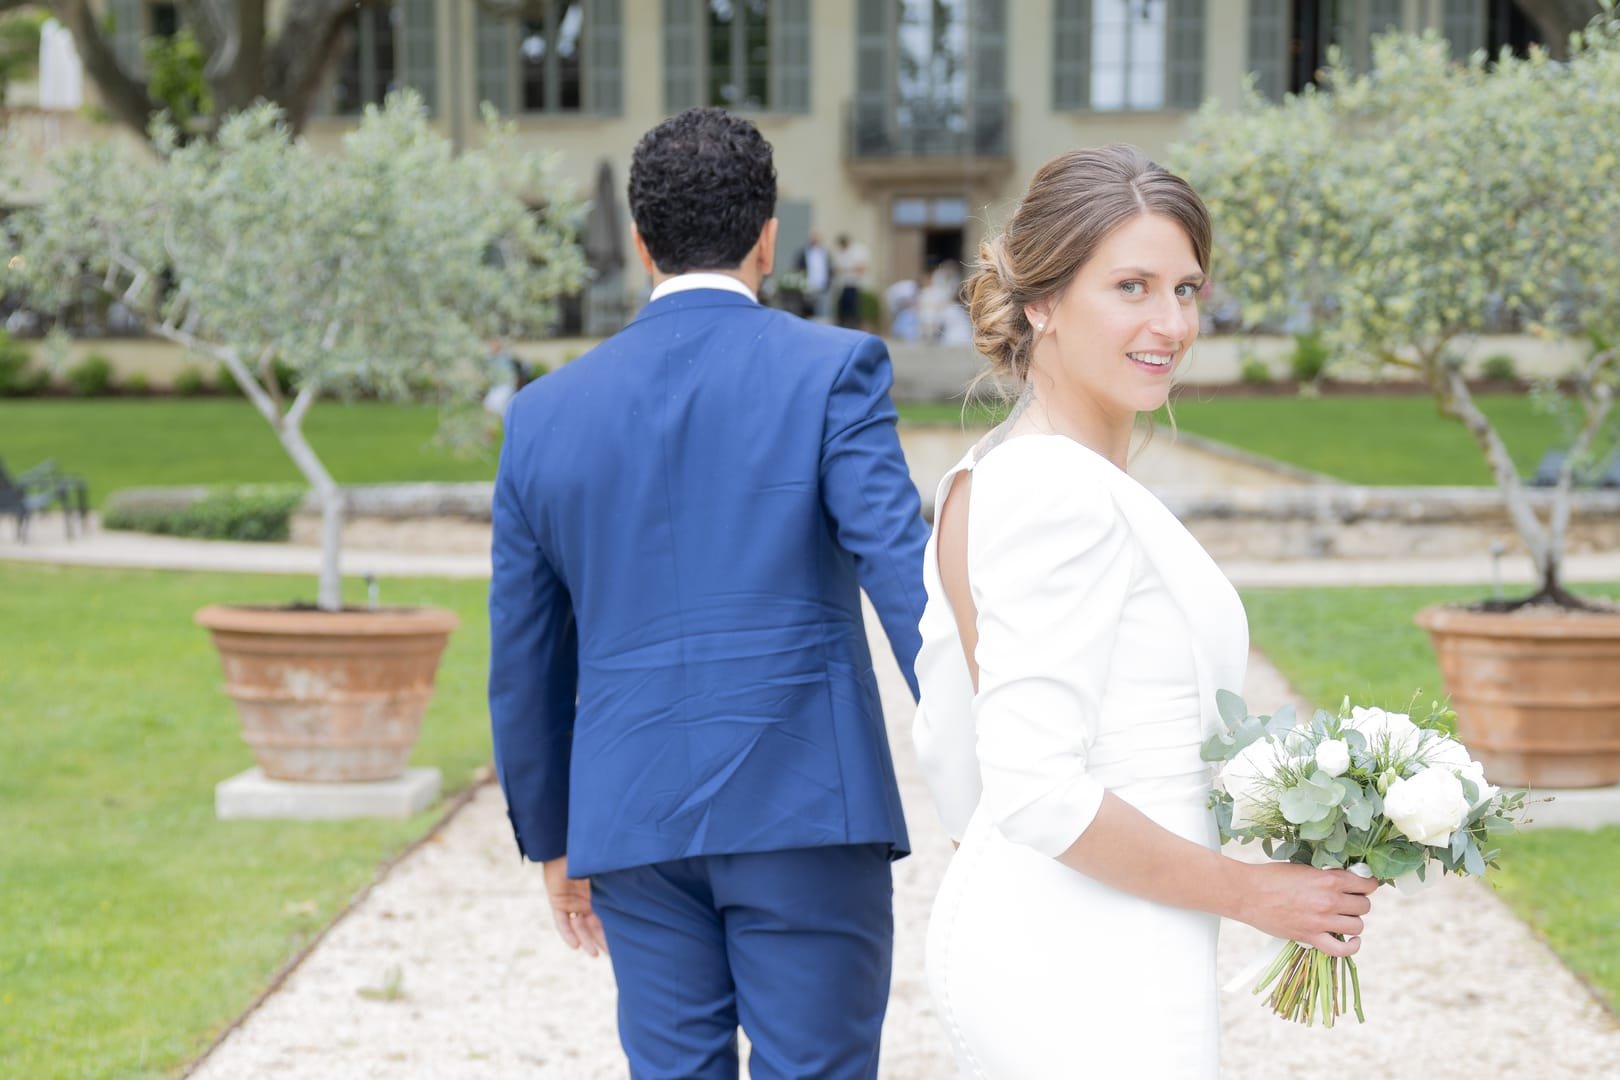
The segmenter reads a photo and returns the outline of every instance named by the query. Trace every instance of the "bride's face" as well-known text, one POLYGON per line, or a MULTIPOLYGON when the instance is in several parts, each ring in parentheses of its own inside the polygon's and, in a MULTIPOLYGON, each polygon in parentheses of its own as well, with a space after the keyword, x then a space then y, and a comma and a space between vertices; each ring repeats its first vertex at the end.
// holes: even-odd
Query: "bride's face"
POLYGON ((1026 311, 1037 330, 1035 360, 1064 392, 1081 394, 1089 405, 1114 416, 1155 410, 1166 402, 1172 376, 1199 333, 1198 296, 1205 280, 1189 238, 1178 222, 1157 214, 1142 214, 1127 221, 1110 233, 1055 301, 1031 305, 1026 311))

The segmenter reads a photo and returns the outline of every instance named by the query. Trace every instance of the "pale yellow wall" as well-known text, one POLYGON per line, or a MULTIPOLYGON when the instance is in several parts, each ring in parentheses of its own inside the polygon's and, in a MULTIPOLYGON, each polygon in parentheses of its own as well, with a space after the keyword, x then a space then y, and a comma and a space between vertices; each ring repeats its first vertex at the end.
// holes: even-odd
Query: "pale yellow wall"
MULTIPOLYGON (((866 242, 874 258, 874 284, 881 287, 893 278, 886 224, 889 203, 856 185, 844 163, 844 117, 854 94, 856 0, 813 0, 811 112, 805 116, 766 112, 752 116, 774 147, 782 199, 811 201, 814 225, 828 239, 843 231, 866 242)), ((971 255, 980 231, 1000 224, 1036 166, 1074 146, 1130 141, 1157 158, 1187 133, 1189 114, 1181 111, 1101 113, 1052 110, 1052 0, 1018 0, 1007 5, 1007 69, 1012 107, 1011 166, 1003 179, 971 201, 965 249, 971 255)), ((600 159, 608 159, 622 200, 631 151, 641 134, 663 118, 663 0, 623 0, 623 115, 517 117, 517 128, 531 145, 558 152, 563 172, 588 196, 600 159)), ((476 46, 472 5, 464 0, 443 0, 439 5, 438 107, 433 126, 460 145, 477 145, 482 135, 475 93, 476 46)), ((1208 0, 1204 92, 1228 104, 1237 102, 1246 70, 1248 0, 1208 0)), ((79 117, 62 117, 47 134, 43 121, 25 117, 17 123, 30 161, 24 190, 36 198, 42 182, 37 162, 49 145, 124 133, 117 125, 93 125, 79 117)), ((332 149, 354 120, 316 117, 307 126, 306 135, 317 147, 332 149)), ((1406 0, 1405 15, 1408 29, 1436 23, 1436 0, 1406 0)), ((644 294, 646 281, 631 258, 627 286, 634 299, 644 294)), ((285 0, 272 0, 272 17, 284 8, 285 0)))

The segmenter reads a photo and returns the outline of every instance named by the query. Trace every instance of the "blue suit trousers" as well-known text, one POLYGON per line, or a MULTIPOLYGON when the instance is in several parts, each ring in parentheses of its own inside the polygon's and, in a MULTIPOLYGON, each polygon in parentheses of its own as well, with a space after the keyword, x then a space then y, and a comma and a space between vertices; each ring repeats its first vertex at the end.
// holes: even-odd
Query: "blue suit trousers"
POLYGON ((869 1080, 877 1075, 880 1037, 890 984, 893 925, 889 845, 864 844, 694 857, 601 873, 591 878, 592 903, 604 926, 618 988, 618 1026, 633 1080, 735 1080, 739 1073, 737 1033, 739 1023, 752 1042, 749 1070, 754 1080, 869 1080))

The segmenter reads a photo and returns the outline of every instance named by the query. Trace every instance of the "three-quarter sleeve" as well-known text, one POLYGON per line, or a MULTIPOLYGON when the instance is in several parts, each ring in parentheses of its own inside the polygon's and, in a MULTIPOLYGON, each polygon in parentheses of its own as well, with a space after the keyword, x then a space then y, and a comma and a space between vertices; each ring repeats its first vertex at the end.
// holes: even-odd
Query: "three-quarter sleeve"
POLYGON ((1093 821, 1103 799, 1104 788, 1088 771, 1088 754, 1099 729, 1100 711, 1121 616, 1133 576, 1135 549, 1128 527, 1095 469, 1110 465, 1055 437, 1028 437, 1000 447, 979 465, 972 494, 967 558, 971 591, 977 610, 979 684, 973 710, 985 810, 1004 836, 1053 857, 1065 851, 1093 821))

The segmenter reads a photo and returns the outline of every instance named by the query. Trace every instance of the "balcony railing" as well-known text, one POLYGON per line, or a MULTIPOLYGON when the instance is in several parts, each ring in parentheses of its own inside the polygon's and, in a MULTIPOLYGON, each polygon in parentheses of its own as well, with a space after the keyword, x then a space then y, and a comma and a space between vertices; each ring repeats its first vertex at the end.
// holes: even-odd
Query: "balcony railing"
POLYGON ((875 106, 856 103, 846 113, 847 155, 853 162, 903 158, 1007 158, 1010 141, 1010 105, 1004 100, 982 100, 944 107, 936 103, 875 106))

